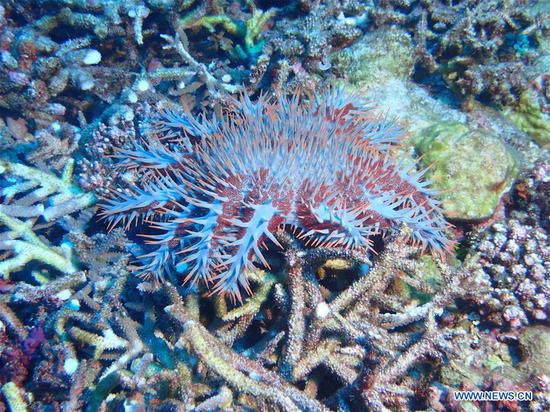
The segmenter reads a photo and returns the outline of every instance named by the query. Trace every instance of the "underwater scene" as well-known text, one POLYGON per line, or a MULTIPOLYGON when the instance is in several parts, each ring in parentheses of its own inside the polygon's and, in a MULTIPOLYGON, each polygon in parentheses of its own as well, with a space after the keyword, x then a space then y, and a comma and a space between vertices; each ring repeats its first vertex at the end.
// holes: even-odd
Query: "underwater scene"
POLYGON ((0 0, 0 412, 57 411, 172 412, 197 411, 420 411, 491 412, 550 411, 550 1, 537 0, 0 0))

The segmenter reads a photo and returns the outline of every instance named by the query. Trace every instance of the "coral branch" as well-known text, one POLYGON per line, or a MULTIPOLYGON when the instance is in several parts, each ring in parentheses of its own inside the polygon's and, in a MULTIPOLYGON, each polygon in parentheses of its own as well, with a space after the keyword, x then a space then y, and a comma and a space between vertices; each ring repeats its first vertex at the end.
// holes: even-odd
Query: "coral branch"
POLYGON ((0 249, 11 251, 15 256, 0 262, 0 274, 6 276, 15 271, 19 270, 32 260, 36 260, 52 267, 65 274, 71 274, 75 272, 76 268, 72 261, 71 244, 63 243, 60 248, 51 246, 43 240, 33 231, 38 218, 42 218, 48 222, 53 222, 62 217, 91 206, 95 201, 93 193, 82 193, 79 188, 72 183, 73 159, 66 165, 61 178, 21 164, 0 159, 0 175, 10 177, 12 184, 2 188, 0 192, 4 204, 0 206, 0 226, 7 227, 8 231, 0 234, 0 249), (24 217, 29 219, 24 222, 18 218, 24 217))
POLYGON ((201 325, 195 321, 190 319, 180 302, 176 291, 171 292, 173 304, 165 308, 166 312, 179 322, 185 331, 179 341, 183 344, 182 340, 189 342, 193 351, 217 374, 223 377, 228 384, 239 391, 264 398, 280 406, 283 410, 296 411, 301 408, 313 411, 324 411, 328 409, 282 380, 274 373, 264 369, 258 364, 240 356, 219 344, 213 336, 201 325))

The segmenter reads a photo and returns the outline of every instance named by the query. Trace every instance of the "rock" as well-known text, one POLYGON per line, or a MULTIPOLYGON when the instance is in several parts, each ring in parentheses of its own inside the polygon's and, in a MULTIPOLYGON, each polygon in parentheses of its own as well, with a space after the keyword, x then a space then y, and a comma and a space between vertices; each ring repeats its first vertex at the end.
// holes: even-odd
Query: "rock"
POLYGON ((477 221, 489 218, 494 213, 502 195, 509 190, 519 170, 520 161, 517 155, 500 140, 494 136, 470 129, 460 123, 442 122, 422 130, 414 140, 413 143, 425 166, 432 166, 426 175, 433 182, 432 186, 441 192, 442 207, 447 218, 469 221, 477 221))

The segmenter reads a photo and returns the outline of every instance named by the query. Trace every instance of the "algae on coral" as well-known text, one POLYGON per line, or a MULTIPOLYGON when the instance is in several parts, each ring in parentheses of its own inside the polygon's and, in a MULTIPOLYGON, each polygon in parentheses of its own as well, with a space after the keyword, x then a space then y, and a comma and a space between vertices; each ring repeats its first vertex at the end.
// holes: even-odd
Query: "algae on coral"
POLYGON ((460 123, 442 122, 422 130, 414 140, 415 148, 422 157, 422 163, 430 168, 427 174, 436 189, 441 191, 440 197, 445 215, 449 218, 469 221, 482 220, 493 215, 503 194, 510 190, 512 184, 519 170, 520 162, 518 155, 495 136, 476 130, 471 130, 460 123))

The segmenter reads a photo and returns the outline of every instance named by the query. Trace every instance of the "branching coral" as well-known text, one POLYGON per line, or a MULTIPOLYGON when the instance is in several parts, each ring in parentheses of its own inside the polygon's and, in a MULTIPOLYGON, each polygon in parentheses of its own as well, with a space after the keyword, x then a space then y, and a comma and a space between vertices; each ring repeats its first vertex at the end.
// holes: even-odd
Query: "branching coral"
MULTIPOLYGON (((51 337, 41 352, 40 363, 35 367, 33 384, 48 385, 45 394, 35 393, 35 405, 49 405, 53 396, 56 404, 66 410, 113 408, 124 405, 159 411, 169 408, 200 410, 239 408, 279 410, 376 410, 407 409, 416 401, 428 402, 427 393, 435 388, 438 370, 449 362, 460 362, 470 346, 477 347, 482 343, 456 325, 467 321, 455 305, 458 299, 475 299, 488 291, 478 271, 477 257, 473 255, 451 265, 437 258, 431 266, 424 263, 429 257, 419 260, 414 248, 405 243, 406 232, 387 237, 383 252, 371 261, 364 250, 308 247, 294 235, 283 230, 274 233, 284 252, 270 273, 257 269, 247 275, 256 294, 243 305, 231 307, 219 296, 201 296, 170 284, 160 287, 154 282, 138 282, 127 269, 128 257, 121 253, 124 242, 122 232, 118 230, 106 235, 75 234, 75 245, 85 270, 36 288, 21 284, 14 285, 12 295, 33 302, 43 302, 65 290, 71 290, 60 309, 54 309, 43 327, 51 337), (440 281, 433 283, 427 272, 435 272, 440 281), (45 358, 43 353, 56 353, 57 357, 45 358), (72 381, 69 389, 64 385, 69 375, 72 381), (419 372, 428 377, 418 380, 419 372)), ((21 323, 6 310, 3 319, 14 325, 21 323)), ((429 402, 445 402, 444 396, 431 395, 429 402)), ((0 302, 9 296, 0 294, 0 302)))
POLYGON ((27 411, 27 403, 22 397, 20 389, 12 382, 9 382, 2 386, 1 391, 5 398, 10 410, 15 411, 27 411))
POLYGON ((376 27, 396 24, 407 28, 414 37, 417 48, 417 58, 420 63, 416 78, 423 79, 427 73, 437 72, 455 92, 468 100, 479 98, 502 105, 516 105, 522 93, 529 88, 529 64, 533 62, 536 49, 544 36, 548 36, 550 28, 547 18, 543 13, 530 14, 525 1, 511 1, 495 0, 489 1, 469 0, 449 2, 443 1, 422 1, 381 0, 369 8, 369 15, 376 27))
POLYGON ((58 7, 61 7, 61 13, 54 15, 48 15, 44 16, 37 22, 36 26, 43 30, 47 27, 49 31, 60 25, 66 25, 73 28, 83 30, 93 30, 94 34, 102 39, 108 36, 110 30, 113 31, 113 27, 117 28, 119 32, 125 32, 122 27, 123 22, 123 18, 129 17, 133 22, 132 26, 137 44, 143 44, 143 22, 150 12, 150 9, 146 7, 143 1, 139 0, 122 1, 120 0, 109 0, 97 2, 90 2, 86 0, 42 0, 38 1, 34 0, 26 0, 19 6, 35 7, 53 4, 58 7))
POLYGON ((254 60, 261 51, 265 41, 258 39, 266 29, 268 22, 273 18, 276 13, 276 9, 272 8, 265 11, 258 9, 253 2, 248 2, 248 6, 251 8, 252 14, 242 20, 222 11, 220 6, 211 5, 212 12, 218 11, 222 14, 209 14, 204 6, 192 12, 190 12, 180 19, 179 23, 180 29, 195 29, 203 27, 207 29, 210 33, 216 33, 216 28, 221 27, 229 34, 242 43, 235 46, 233 52, 233 57, 245 60, 251 59, 254 60))
MULTIPOLYGON (((96 310, 99 305, 87 296, 91 288, 89 280, 97 281, 97 270, 106 273, 105 266, 120 261, 122 254, 110 250, 120 246, 120 236, 115 233, 107 236, 108 247, 102 248, 104 235, 95 235, 100 239, 90 239, 81 231, 86 222, 74 220, 69 216, 66 223, 70 228, 71 236, 86 271, 81 271, 51 280, 41 274, 36 273, 33 279, 27 278, 3 285, 0 294, 0 326, 5 329, 0 332, 0 360, 2 375, 1 384, 9 380, 17 385, 23 393, 23 388, 31 374, 34 389, 40 401, 53 398, 58 390, 66 391, 70 385, 64 382, 66 376, 72 375, 79 364, 74 347, 68 340, 73 337, 78 342, 92 342, 93 333, 70 323, 73 317, 81 321, 90 318, 79 311, 81 301, 96 310), (38 321, 45 311, 50 311, 56 315, 47 320, 42 319, 31 330, 29 323, 38 321), (37 312, 31 318, 22 307, 37 312), (51 339, 58 332, 58 340, 46 340, 46 332, 51 339)), ((121 347, 125 340, 121 338, 117 339, 115 334, 110 328, 104 327, 103 340, 93 341, 98 356, 105 350, 121 347)), ((125 277, 121 275, 109 291, 120 293, 120 287, 124 285, 125 277)), ((117 295, 110 298, 103 298, 104 304, 117 305, 117 295)), ((112 269, 122 273, 122 267, 127 262, 123 259, 120 266, 114 264, 112 269)), ((109 315, 103 310, 98 313, 101 317, 109 315)), ((93 287, 101 289, 98 281, 93 287)))
POLYGON ((0 159, 0 174, 4 183, 0 193, 2 200, 0 207, 0 223, 5 229, 0 235, 0 249, 14 255, 0 262, 0 274, 7 276, 12 272, 22 269, 30 260, 36 260, 46 264, 66 274, 74 273, 76 269, 71 258, 71 248, 69 244, 64 244, 59 247, 52 246, 35 233, 43 224, 37 225, 39 218, 43 219, 47 226, 62 217, 86 208, 94 203, 94 194, 81 192, 72 182, 73 160, 68 164, 61 178, 24 165, 0 159))
MULTIPOLYGON (((546 411, 550 404, 542 347, 547 340, 548 307, 546 225, 548 164, 540 164, 515 187, 505 220, 460 246, 460 262, 444 251, 454 246, 423 173, 394 160, 402 133, 392 120, 378 115, 361 97, 337 91, 318 96, 282 97, 296 90, 313 90, 318 81, 331 75, 330 53, 355 41, 367 29, 396 23, 406 28, 418 45, 417 79, 434 68, 453 89, 463 96, 491 94, 491 101, 512 102, 525 85, 526 73, 519 63, 528 65, 545 23, 515 10, 519 2, 439 1, 273 1, 240 2, 181 0, 5 0, 0 7, 0 277, 0 410, 149 410, 153 412, 231 410, 460 410, 467 406, 451 401, 454 389, 531 390, 536 398, 527 407, 546 411), (131 230, 117 228, 106 234, 94 215, 93 194, 81 192, 72 179, 73 157, 78 154, 79 185, 107 197, 105 214, 112 223, 127 223, 131 230), (281 96, 261 96, 257 102, 229 96, 246 89, 252 97, 269 82, 281 96), (211 291, 227 292, 237 301, 245 290, 253 293, 239 305, 211 291), (215 115, 193 115, 210 101, 215 115), (504 5, 493 16, 484 12, 495 4, 504 5), (166 96, 190 108, 181 112, 166 96), (151 276, 145 280, 134 277, 132 271, 151 276), (435 254, 421 254, 422 246, 435 254)), ((535 114, 520 125, 542 130, 541 117, 535 114)), ((520 100, 519 114, 545 109, 545 105, 523 108, 520 100)), ((496 404, 497 408, 519 409, 520 404, 496 404)), ((547 83, 541 82, 538 98, 543 98, 547 83)))
POLYGON ((94 88, 98 70, 95 66, 101 61, 102 55, 98 50, 93 48, 91 38, 84 37, 68 39, 64 42, 56 42, 48 36, 56 26, 51 27, 44 22, 49 20, 45 17, 34 24, 21 27, 13 27, 11 20, 0 29, 0 37, 3 46, 2 57, 3 63, 0 69, 0 85, 2 92, 0 107, 4 109, 13 110, 27 115, 34 114, 37 119, 46 124, 54 117, 64 115, 68 108, 59 101, 59 95, 72 86, 77 90, 88 91, 94 88))
POLYGON ((422 180, 423 172, 416 172, 393 161, 387 151, 402 133, 391 121, 376 116, 360 97, 333 91, 309 103, 300 103, 297 98, 260 99, 256 104, 244 97, 234 103, 233 113, 209 120, 171 112, 161 115, 155 130, 166 134, 170 145, 153 136, 145 143, 136 142, 135 149, 119 151, 124 168, 143 170, 144 179, 139 179, 125 192, 116 193, 104 202, 104 216, 114 225, 124 221, 128 227, 146 217, 157 231, 146 235, 155 248, 141 258, 140 275, 161 280, 178 272, 194 284, 201 280, 207 284, 214 283, 213 291, 241 300, 241 289, 251 292, 244 269, 252 270, 254 261, 269 267, 263 251, 268 241, 281 248, 273 233, 279 227, 285 225, 313 245, 340 246, 351 248, 370 248, 372 236, 402 225, 407 227, 411 241, 440 254, 453 246, 444 233, 446 224, 426 182, 422 180), (182 137, 178 140, 172 140, 176 132, 182 137))
POLYGON ((169 43, 163 48, 168 49, 172 49, 177 52, 184 62, 194 69, 197 74, 201 77, 210 93, 214 98, 221 98, 220 92, 223 91, 230 93, 234 93, 242 89, 238 88, 240 87, 229 84, 225 84, 216 79, 208 70, 205 65, 198 62, 192 57, 184 46, 181 38, 182 34, 178 33, 173 37, 166 35, 161 36, 169 43))
POLYGON ((313 91, 317 83, 330 72, 329 54, 350 44, 361 36, 366 17, 364 2, 324 0, 313 2, 272 2, 250 1, 239 8, 236 3, 227 6, 222 2, 197 2, 182 11, 176 31, 183 29, 189 34, 190 43, 201 44, 206 34, 208 38, 207 47, 195 51, 219 62, 220 55, 229 57, 234 64, 244 65, 244 70, 230 69, 226 76, 233 77, 238 83, 242 81, 251 93, 271 83, 280 92, 291 93, 301 90, 313 91))
POLYGON ((142 23, 151 11, 142 0, 122 1, 118 0, 100 1, 48 1, 26 0, 18 2, 5 2, 5 8, 0 9, 1 19, 0 32, 1 50, 0 79, 0 108, 21 113, 36 120, 35 128, 42 129, 57 121, 56 127, 47 131, 53 135, 57 131, 63 138, 66 133, 58 127, 65 124, 66 118, 74 118, 79 113, 80 121, 87 110, 114 103, 117 94, 130 86, 142 70, 142 62, 138 57, 138 48, 143 46, 143 38, 154 33, 144 31, 142 23))
POLYGON ((315 90, 317 82, 329 75, 331 66, 329 59, 331 53, 349 46, 362 35, 366 20, 366 3, 358 1, 339 1, 326 0, 322 1, 294 3, 288 6, 288 10, 281 12, 273 27, 264 34, 266 44, 256 62, 251 68, 248 89, 253 90, 269 83, 280 92, 291 93, 301 90, 315 90))
POLYGON ((410 372, 427 361, 439 364, 444 354, 451 357, 457 348, 453 330, 446 331, 440 314, 459 297, 464 298, 479 293, 476 277, 472 276, 473 256, 467 259, 468 263, 455 269, 438 260, 437 265, 442 272, 444 288, 434 288, 422 279, 424 268, 418 265, 412 248, 403 243, 403 238, 389 240, 386 249, 374 264, 368 275, 359 275, 370 263, 364 253, 340 248, 308 248, 287 232, 277 231, 276 236, 285 248, 285 265, 279 272, 250 274, 253 284, 259 288, 268 285, 266 293, 257 293, 258 301, 229 310, 219 297, 200 297, 195 294, 182 295, 181 288, 171 285, 159 289, 152 283, 143 283, 138 287, 146 293, 140 295, 124 267, 125 258, 94 281, 81 284, 81 291, 73 295, 73 299, 82 303, 80 308, 64 306, 52 321, 67 359, 74 359, 78 368, 65 360, 65 373, 74 375, 70 398, 64 406, 77 408, 108 406, 132 402, 148 410, 177 405, 186 410, 221 404, 225 407, 279 410, 306 410, 327 411, 338 407, 384 409, 405 403, 415 396, 419 384, 410 378, 410 372), (426 303, 414 303, 395 294, 395 288, 401 281, 432 294, 426 303), (335 276, 334 267, 344 267, 352 278, 347 287, 327 288, 317 276, 323 265, 326 278, 335 276), (335 385, 330 388, 322 387, 327 374, 335 378, 335 385), (205 308, 214 304, 217 314, 205 308), (106 299, 106 296, 123 296, 122 299, 106 299), (110 285, 101 291, 96 285, 102 284, 110 285), (127 292, 120 295, 122 285, 127 292))

